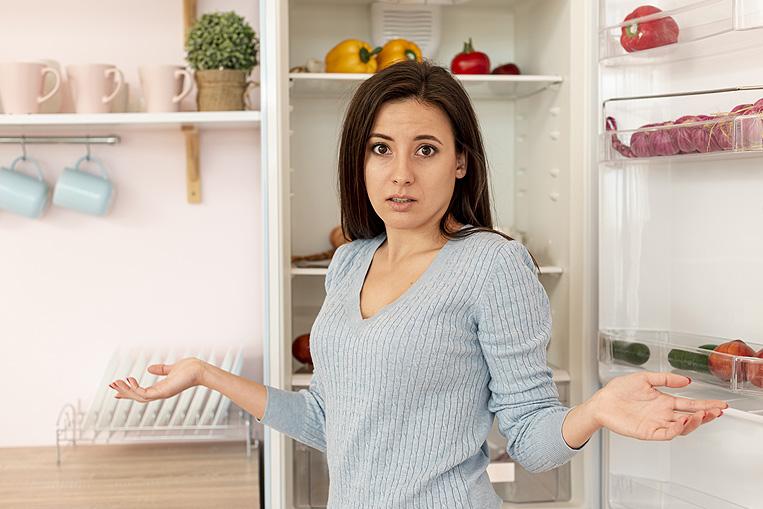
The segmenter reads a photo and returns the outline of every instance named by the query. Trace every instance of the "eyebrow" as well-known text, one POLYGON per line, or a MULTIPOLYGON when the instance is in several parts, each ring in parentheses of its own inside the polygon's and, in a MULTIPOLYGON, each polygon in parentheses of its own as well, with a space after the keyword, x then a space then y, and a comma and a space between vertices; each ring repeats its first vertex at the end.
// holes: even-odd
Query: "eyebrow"
MULTIPOLYGON (((444 145, 438 138, 433 135, 426 134, 422 134, 415 137, 414 136, 414 140, 421 140, 425 139, 432 140, 436 141, 442 145, 444 145)), ((377 137, 389 140, 394 141, 393 137, 380 133, 371 133, 370 137, 377 137)))

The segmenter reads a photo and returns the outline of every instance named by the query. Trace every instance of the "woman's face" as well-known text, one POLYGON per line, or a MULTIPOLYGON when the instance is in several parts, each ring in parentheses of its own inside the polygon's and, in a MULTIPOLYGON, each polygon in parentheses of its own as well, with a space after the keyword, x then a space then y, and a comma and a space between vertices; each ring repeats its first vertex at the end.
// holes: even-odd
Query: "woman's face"
POLYGON ((388 228, 409 229, 425 228, 440 221, 446 211, 454 190, 455 179, 462 178, 466 173, 464 154, 457 154, 450 122, 446 114, 437 107, 423 104, 413 99, 384 103, 378 111, 365 151, 365 175, 366 189, 373 208, 388 228), (393 195, 404 195, 411 198, 410 202, 396 203, 392 201, 393 195))

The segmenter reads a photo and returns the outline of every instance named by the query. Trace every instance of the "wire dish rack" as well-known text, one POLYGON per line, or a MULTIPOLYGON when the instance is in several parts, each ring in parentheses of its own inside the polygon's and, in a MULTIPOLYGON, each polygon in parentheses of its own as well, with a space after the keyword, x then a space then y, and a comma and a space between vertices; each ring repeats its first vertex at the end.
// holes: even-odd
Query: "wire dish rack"
POLYGON ((147 366, 160 363, 171 364, 182 357, 195 356, 234 374, 240 374, 243 363, 243 348, 239 346, 218 350, 174 352, 137 350, 115 351, 89 408, 85 410, 80 399, 76 404, 68 403, 61 408, 56 423, 57 464, 61 465, 61 447, 68 443, 74 446, 80 443, 176 442, 205 440, 220 441, 241 440, 245 441, 247 457, 251 456, 253 442, 258 446, 258 441, 252 438, 252 416, 219 393, 202 386, 192 387, 170 398, 143 403, 132 400, 114 398, 114 391, 107 386, 112 380, 133 376, 143 388, 154 384, 160 376, 146 372, 147 366))

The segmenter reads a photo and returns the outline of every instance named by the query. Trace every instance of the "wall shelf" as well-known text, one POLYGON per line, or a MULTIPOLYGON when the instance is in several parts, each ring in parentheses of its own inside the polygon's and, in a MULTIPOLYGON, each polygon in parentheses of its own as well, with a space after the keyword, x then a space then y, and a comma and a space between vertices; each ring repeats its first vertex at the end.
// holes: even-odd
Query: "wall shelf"
POLYGON ((261 115, 260 111, 222 111, 202 112, 190 111, 188 112, 150 113, 142 112, 118 113, 83 114, 71 113, 47 114, 29 114, 25 115, 11 114, 0 114, 0 129, 7 127, 57 127, 80 126, 84 127, 97 126, 122 126, 128 128, 173 127, 184 125, 195 125, 201 127, 260 127, 261 115))
MULTIPOLYGON (((533 95, 563 82, 563 77, 555 75, 454 75, 462 83, 472 98, 517 99, 533 95)), ((293 97, 325 97, 329 98, 344 97, 349 98, 356 87, 373 74, 343 73, 289 73, 291 92, 293 97)))

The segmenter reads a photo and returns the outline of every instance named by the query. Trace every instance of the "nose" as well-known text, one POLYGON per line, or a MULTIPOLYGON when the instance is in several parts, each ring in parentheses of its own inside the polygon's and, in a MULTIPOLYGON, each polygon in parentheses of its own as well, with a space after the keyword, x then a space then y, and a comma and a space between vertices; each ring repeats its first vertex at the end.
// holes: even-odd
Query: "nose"
POLYGON ((394 184, 398 185, 402 183, 411 184, 414 180, 413 173, 410 168, 408 162, 403 158, 398 159, 400 162, 394 167, 392 175, 392 180, 394 184))

